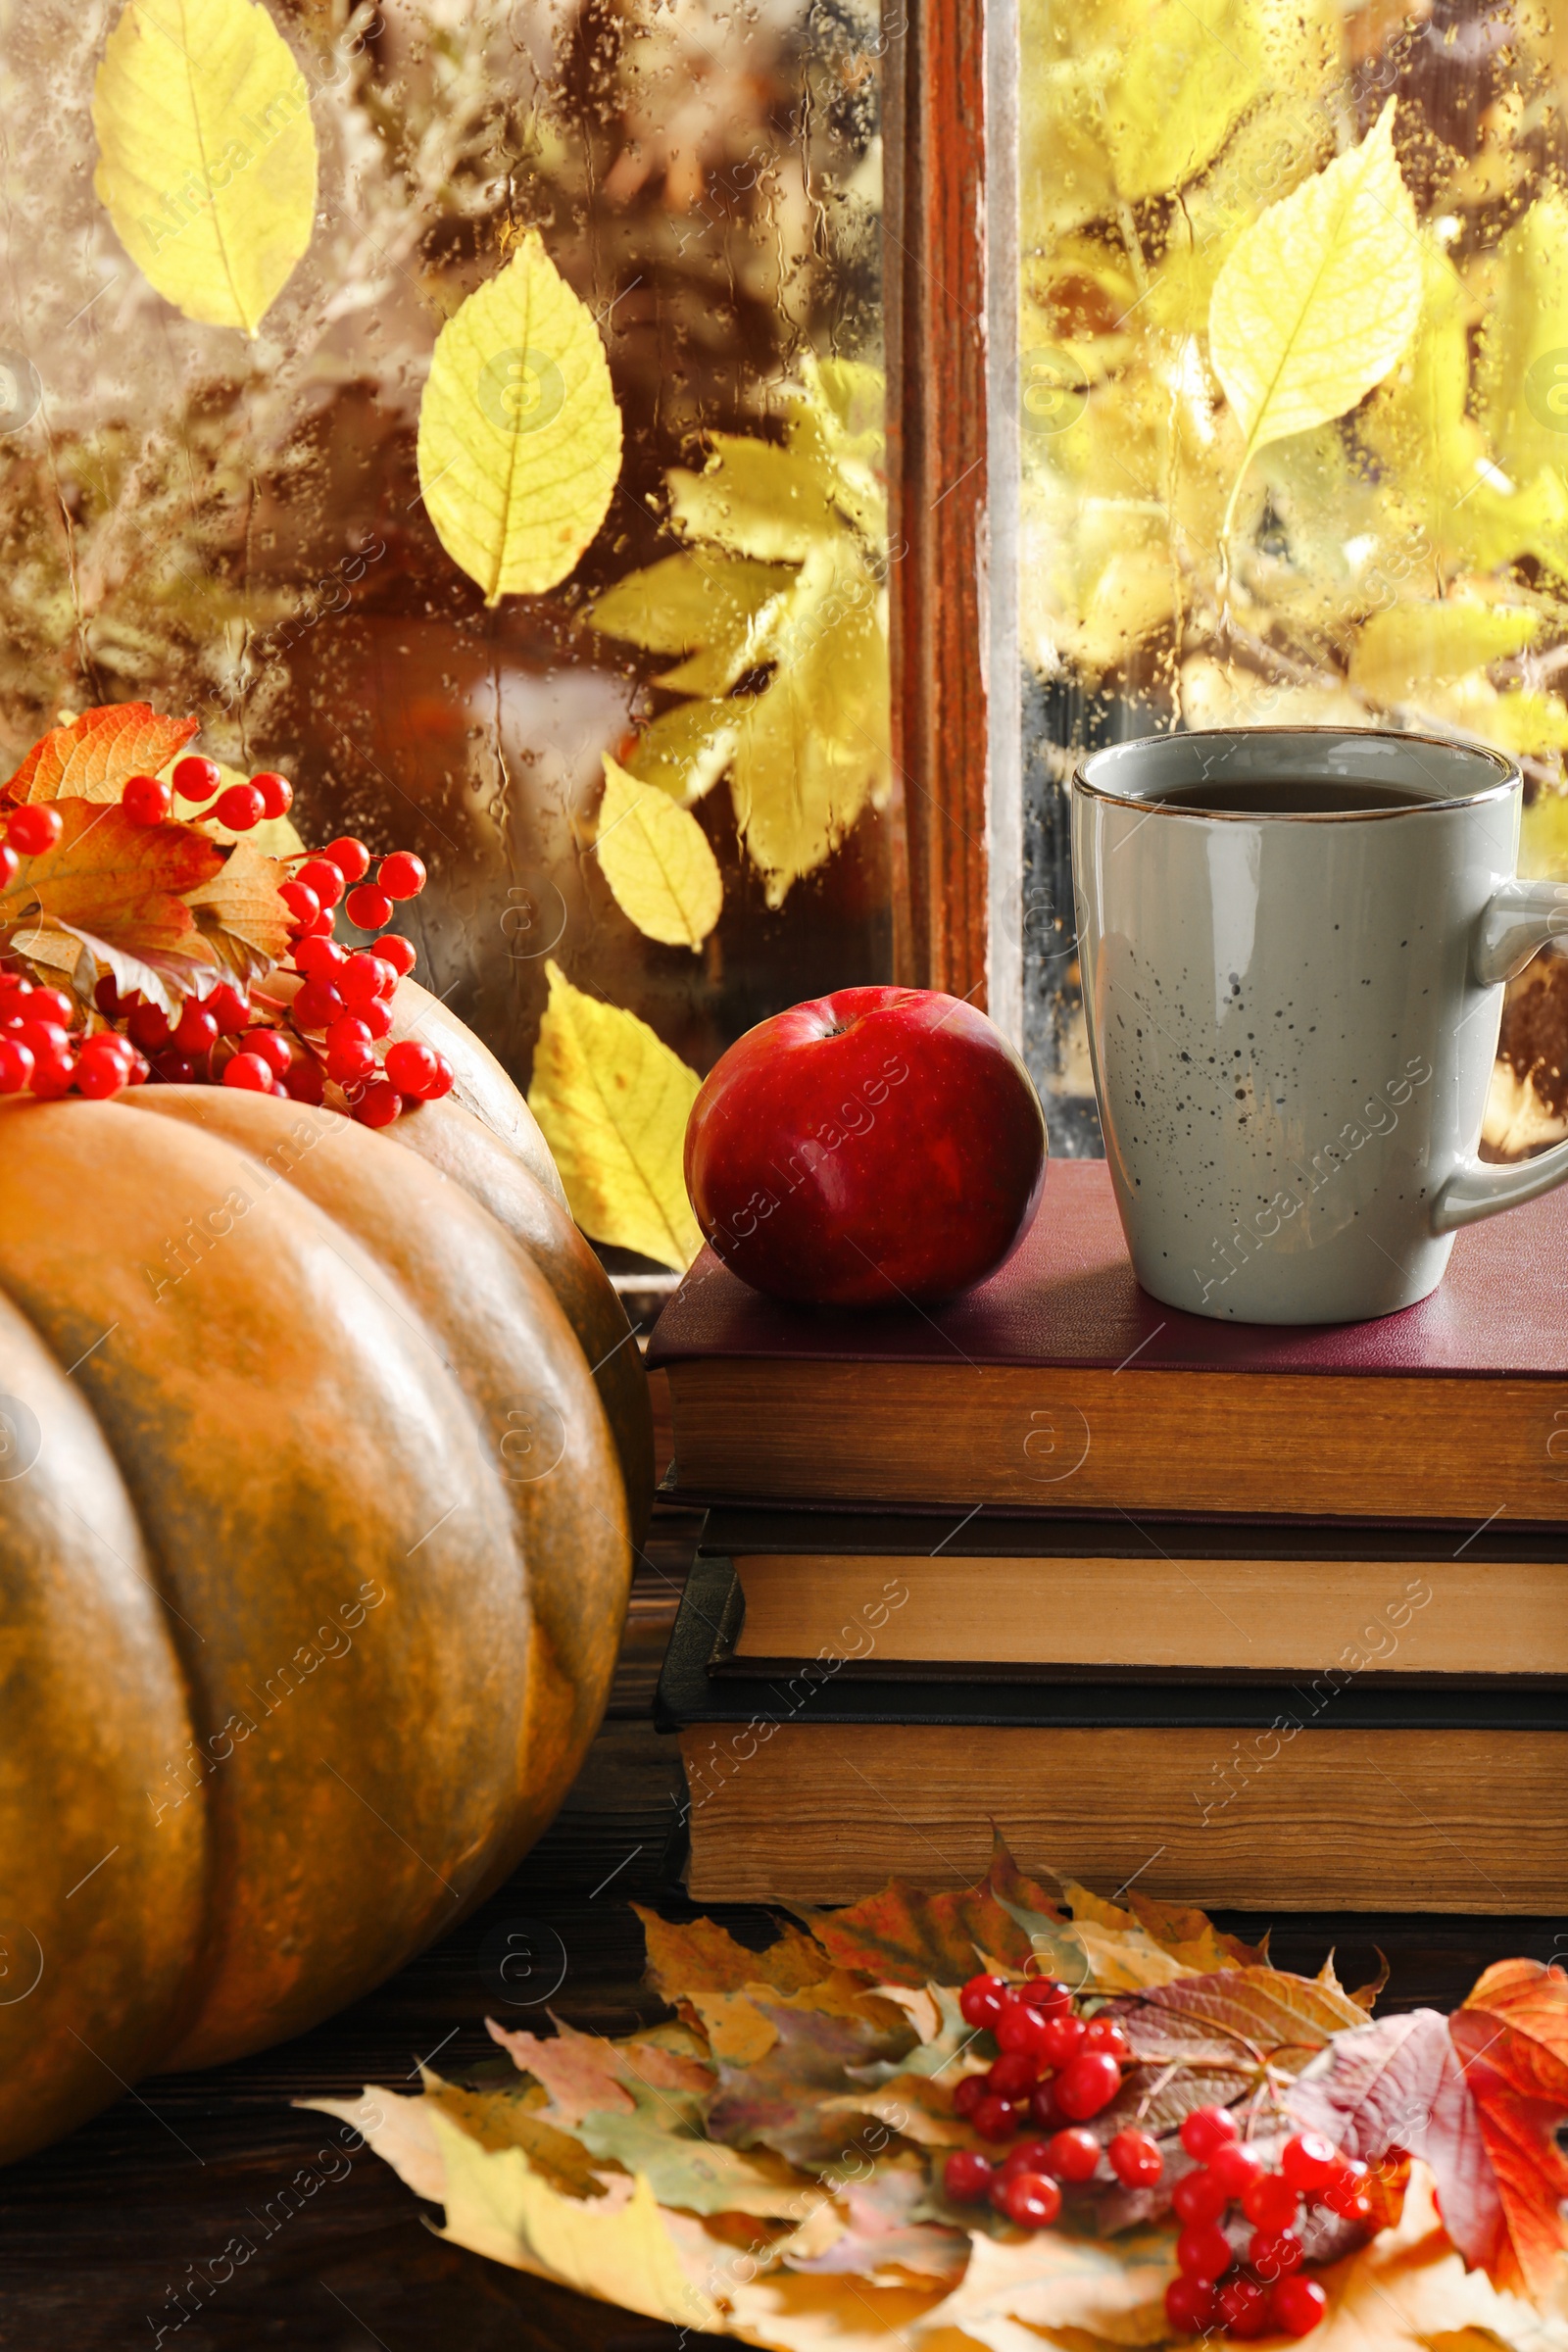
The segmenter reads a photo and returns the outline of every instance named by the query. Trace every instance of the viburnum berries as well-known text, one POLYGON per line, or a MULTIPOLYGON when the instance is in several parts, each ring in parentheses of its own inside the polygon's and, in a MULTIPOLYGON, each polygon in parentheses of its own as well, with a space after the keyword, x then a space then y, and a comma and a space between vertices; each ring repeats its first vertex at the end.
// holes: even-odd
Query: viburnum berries
POLYGON ((173 790, 177 796, 194 804, 204 804, 212 799, 221 788, 221 770, 216 762, 199 757, 187 757, 177 762, 172 771, 173 790))
POLYGON ((960 2202, 978 2202, 986 2199, 994 2175, 994 2169, 989 2160, 978 2152, 956 2151, 946 2159, 944 2167, 944 2186, 948 2197, 960 2202))
POLYGON ((171 789, 152 775, 139 774, 127 779, 121 796, 122 806, 135 822, 145 825, 161 823, 170 815, 172 798, 171 789))
POLYGON ((46 804, 29 804, 17 808, 10 816, 6 831, 7 845, 20 857, 35 857, 56 846, 63 835, 63 820, 58 810, 46 804))
POLYGON ((1185 2118, 1180 2128, 1181 2142, 1187 2153, 1200 2163, 1208 2162, 1220 2146, 1239 2137, 1239 2125, 1229 2109, 1217 2106, 1208 2106, 1195 2110, 1185 2118))
POLYGON ((1074 2182, 1082 2182, 1092 2178, 1098 2168, 1101 2152, 1100 2143, 1090 2132, 1077 2128, 1066 2128, 1054 2134, 1048 2144, 1050 2153, 1049 2171, 1059 2179, 1074 2182))
POLYGON ((1298 2275, 1284 2279, 1274 2287, 1270 2297, 1269 2319, 1274 2328, 1297 2337, 1304 2337, 1319 2325, 1327 2312, 1327 2294, 1316 2280, 1298 2275))
POLYGON ((1116 2133, 1109 2142, 1106 2152, 1110 2166, 1122 2185, 1130 2188, 1153 2185, 1162 2178, 1164 2160, 1156 2141, 1146 2132, 1138 2130, 1125 2130, 1116 2133))
MULTIPOLYGON (((1180 2156, 1141 2126, 1142 2108, 1118 2129, 1087 2127, 1122 2091, 1122 2068, 1139 2063, 1131 2033, 1109 2008, 1080 2017, 1066 1988, 1045 1979, 1018 1984, 991 1972, 967 1981, 958 2005, 972 2035, 964 2047, 970 2067, 994 2049, 990 2067, 964 2075, 954 2087, 953 2108, 983 2139, 1014 2143, 995 2160, 968 2149, 948 2156, 941 2178, 950 2198, 984 2204, 1020 2228, 1043 2229, 1057 2217, 1065 2194, 1094 2198, 1110 2176, 1121 2191, 1155 2188, 1175 2169, 1169 2199, 1180 2228, 1175 2256, 1181 2275, 1165 2291, 1166 2318, 1174 2328, 1248 2341, 1270 2332, 1306 2336, 1328 2308, 1324 2290, 1305 2274, 1306 2244, 1297 2229, 1303 2197, 1357 2219, 1368 2219, 1367 2169, 1315 2133, 1297 2133, 1285 2142, 1245 2139, 1238 2112, 1217 2104, 1196 2109, 1180 2125, 1180 2156), (1047 2137, 1017 2136, 1029 2126, 1047 2137)), ((426 1077, 428 1049, 405 1039, 387 1052, 385 1076, 363 1088, 355 1108, 378 1086, 406 1090, 426 1077)), ((367 1052, 363 1021, 346 1019, 335 1026, 367 1052)), ((368 1014, 384 1003, 362 978, 368 1014)))
POLYGON ((377 870, 377 887, 389 899, 395 902, 413 899, 424 888, 428 876, 421 860, 410 852, 397 852, 382 859, 377 870))
POLYGON ((1120 2069, 1115 2058, 1105 2051, 1084 2049, 1058 2073, 1054 2086, 1056 2101, 1064 2113, 1075 2121, 1084 2121, 1101 2112, 1115 2096, 1120 2086, 1120 2069))
POLYGON ((220 795, 210 814, 218 823, 234 832, 250 831, 266 814, 265 801, 260 791, 253 784, 237 784, 225 788, 220 795))
MULTIPOLYGON (((415 969, 417 952, 408 939, 383 933, 396 906, 416 899, 429 878, 423 860, 410 850, 393 850, 377 860, 363 840, 344 834, 319 852, 289 855, 270 866, 288 925, 289 964, 279 982, 265 959, 238 979, 207 966, 205 990, 122 994, 113 972, 85 965, 84 1002, 66 989, 36 985, 26 969, 0 969, 0 1095, 29 1092, 49 1100, 74 1091, 96 1101, 144 1082, 216 1084, 330 1106, 376 1127, 452 1091, 454 1070, 434 1046, 416 1037, 393 1041, 397 985, 415 969), (356 951, 331 936, 339 907, 358 930, 379 935, 356 951)), ((220 826, 232 836, 287 815, 295 798, 290 779, 271 769, 226 783, 217 761, 187 755, 162 775, 135 773, 119 786, 120 807, 132 823, 143 828, 220 826)), ((1071 2007, 1071 1996, 1049 1980, 1029 1988, 1030 2008, 1020 2008, 1020 1989, 998 1978, 997 2003, 1019 2013, 1009 2038, 1017 2051, 1034 2051, 994 2088, 982 2077, 967 2097, 977 2106, 990 2096, 992 2124, 1009 2132, 1021 2122, 1039 2076, 1037 2042, 1047 2016, 1071 2007)), ((70 810, 41 802, 0 808, 0 894, 21 879, 24 859, 38 858, 64 841, 70 810)))
POLYGON ((1057 2218, 1061 2209, 1061 2192, 1055 2180, 1044 2173, 1019 2172, 1005 2180, 1001 2193, 1000 2204, 1006 2217, 1025 2229, 1036 2229, 1048 2226, 1057 2218))

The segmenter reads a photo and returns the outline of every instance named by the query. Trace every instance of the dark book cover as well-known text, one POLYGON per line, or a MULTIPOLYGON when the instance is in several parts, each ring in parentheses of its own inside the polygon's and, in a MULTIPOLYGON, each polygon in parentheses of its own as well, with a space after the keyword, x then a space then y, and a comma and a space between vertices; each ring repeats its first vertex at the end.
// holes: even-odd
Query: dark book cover
POLYGON ((1443 1285, 1428 1298, 1392 1316, 1348 1325, 1260 1326, 1217 1321, 1162 1305, 1141 1291, 1132 1272, 1104 1162, 1053 1160, 1034 1226, 1006 1264, 984 1284, 944 1307, 856 1311, 787 1306, 747 1288, 705 1248, 658 1320, 647 1355, 651 1368, 698 1358, 800 1358, 857 1362, 1009 1364, 1091 1368, 1384 1375, 1559 1377, 1568 1371, 1568 1188, 1460 1231, 1443 1285))

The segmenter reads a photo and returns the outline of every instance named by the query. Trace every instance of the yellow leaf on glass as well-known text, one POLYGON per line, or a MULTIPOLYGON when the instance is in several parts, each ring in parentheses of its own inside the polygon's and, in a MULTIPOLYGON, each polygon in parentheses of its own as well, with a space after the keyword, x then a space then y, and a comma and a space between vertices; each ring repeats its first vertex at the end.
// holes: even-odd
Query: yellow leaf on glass
POLYGON ((1491 305, 1482 331, 1478 375, 1479 413, 1492 437, 1497 463, 1509 480, 1521 486, 1540 468, 1568 468, 1568 202, 1549 187, 1496 245, 1491 305))
POLYGON ((596 845, 600 864, 617 905, 644 935, 660 943, 698 950, 716 922, 722 903, 722 886, 717 862, 697 819, 657 787, 639 783, 607 755, 604 760, 606 786, 596 845))
POLYGON ((639 736, 626 763, 627 772, 658 787, 688 808, 712 788, 731 761, 739 740, 739 725, 749 707, 745 700, 722 697, 680 703, 652 721, 639 736))
POLYGON ((1263 213, 1237 241, 1215 284, 1209 315, 1210 360, 1246 440, 1246 451, 1226 514, 1225 536, 1247 467, 1257 449, 1345 415, 1383 379, 1402 354, 1417 326, 1423 291, 1423 263, 1413 205, 1392 145, 1396 103, 1391 99, 1366 140, 1263 213))
POLYGON ((564 579, 596 533, 608 510, 621 466, 621 425, 600 334, 591 314, 556 270, 537 232, 529 232, 504 269, 464 302, 437 338, 420 408, 416 460, 424 503, 444 549, 496 606, 504 594, 539 594, 564 579))
POLYGON ((845 535, 813 551, 780 609, 771 642, 775 671, 769 685, 741 710, 731 785, 737 819, 750 857, 763 877, 768 906, 779 906, 794 882, 825 861, 869 803, 880 805, 889 781, 887 647, 878 586, 854 542, 845 535))
POLYGON ((545 966, 551 992, 537 1044, 528 1102, 555 1158, 573 1216, 591 1239, 633 1250, 665 1266, 685 1269, 702 1244, 687 1197, 683 1172, 683 1135, 701 1081, 636 1015, 579 992, 551 960, 545 966))
POLYGON ((157 291, 188 317, 208 325, 236 327, 253 336, 311 240, 317 195, 317 149, 308 87, 293 56, 265 8, 250 0, 130 0, 109 38, 95 83, 92 113, 100 152, 94 185, 127 253, 157 291))
POLYGON ((1522 652, 1539 632, 1543 617, 1532 609, 1485 605, 1456 599, 1437 603, 1397 605, 1369 616, 1350 655, 1350 683, 1385 705, 1418 699, 1422 683, 1448 682, 1522 652))
POLYGON ((1482 729, 1494 743, 1520 756, 1537 758, 1568 749, 1568 708, 1559 696, 1515 689, 1500 693, 1482 729))
POLYGON ((672 522, 684 535, 764 563, 803 561, 817 542, 842 528, 833 511, 831 471, 809 456, 748 436, 714 434, 710 461, 701 474, 673 468, 666 477, 672 522))
POLYGON ((1256 96, 1262 76, 1253 11, 1241 0, 1166 0, 1151 14, 1130 45, 1118 83, 1106 106, 1105 136, 1119 195, 1131 202, 1167 192, 1199 173, 1215 157, 1234 123, 1256 96))
POLYGON ((709 548, 673 554, 615 584, 588 608, 594 629, 660 654, 689 656, 697 649, 723 648, 722 673, 698 683, 678 671, 663 674, 657 682, 686 693, 725 693, 749 665, 747 632, 758 611, 794 577, 792 567, 728 557, 709 548))

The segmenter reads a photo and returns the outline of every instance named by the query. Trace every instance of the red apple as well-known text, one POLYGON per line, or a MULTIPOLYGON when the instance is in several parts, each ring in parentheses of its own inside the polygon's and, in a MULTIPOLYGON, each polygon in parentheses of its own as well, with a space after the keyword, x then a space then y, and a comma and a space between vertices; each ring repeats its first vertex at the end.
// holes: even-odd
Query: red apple
POLYGON ((948 995, 892 987, 851 989, 792 1008, 752 1028, 721 1057, 699 1091, 685 1137, 685 1177, 698 1223, 718 1257, 750 1286, 791 1301, 862 1306, 940 1300, 979 1283, 1005 1259, 1034 1216, 1044 1180, 1048 1143, 1040 1101, 1023 1063, 982 1012, 948 995))

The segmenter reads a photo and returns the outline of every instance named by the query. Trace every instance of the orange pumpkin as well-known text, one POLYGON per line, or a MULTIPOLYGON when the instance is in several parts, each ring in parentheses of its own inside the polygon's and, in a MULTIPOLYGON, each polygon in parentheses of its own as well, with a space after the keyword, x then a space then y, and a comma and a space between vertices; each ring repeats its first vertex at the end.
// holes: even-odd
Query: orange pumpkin
POLYGON ((545 1826, 576 1771, 607 1697, 630 1574, 625 1458, 642 1513, 651 1456, 645 1383, 615 1297, 551 1192, 555 1174, 519 1097, 472 1040, 456 1102, 423 1106, 378 1136, 332 1112, 219 1088, 147 1088, 108 1102, 9 1101, 0 1115, 0 2161, 48 2141, 151 2071, 214 2065, 304 2030, 393 1972, 494 1888, 545 1826))

